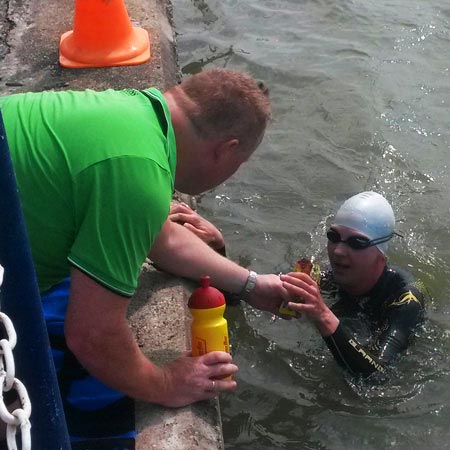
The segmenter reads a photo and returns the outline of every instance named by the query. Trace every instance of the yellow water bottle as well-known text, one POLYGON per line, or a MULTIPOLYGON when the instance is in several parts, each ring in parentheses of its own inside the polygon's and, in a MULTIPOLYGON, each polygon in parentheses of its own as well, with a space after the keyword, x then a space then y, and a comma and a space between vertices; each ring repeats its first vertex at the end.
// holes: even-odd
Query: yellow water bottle
POLYGON ((229 353, 229 345, 227 321, 223 316, 225 309, 225 299, 223 294, 217 289, 210 285, 210 277, 206 275, 201 277, 200 282, 200 287, 194 290, 189 299, 188 305, 192 316, 191 330, 192 348, 192 356, 200 356, 212 351, 223 351, 229 353))

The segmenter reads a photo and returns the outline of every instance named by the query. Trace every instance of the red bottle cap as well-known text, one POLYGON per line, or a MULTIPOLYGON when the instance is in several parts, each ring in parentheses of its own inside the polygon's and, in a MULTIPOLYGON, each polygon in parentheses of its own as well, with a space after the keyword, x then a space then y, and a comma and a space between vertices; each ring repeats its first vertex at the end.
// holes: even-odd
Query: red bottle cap
POLYGON ((217 289, 211 286, 210 285, 210 276, 206 275, 200 278, 201 287, 194 290, 189 299, 188 304, 189 308, 198 309, 204 309, 213 308, 221 306, 225 304, 225 298, 223 294, 217 289))

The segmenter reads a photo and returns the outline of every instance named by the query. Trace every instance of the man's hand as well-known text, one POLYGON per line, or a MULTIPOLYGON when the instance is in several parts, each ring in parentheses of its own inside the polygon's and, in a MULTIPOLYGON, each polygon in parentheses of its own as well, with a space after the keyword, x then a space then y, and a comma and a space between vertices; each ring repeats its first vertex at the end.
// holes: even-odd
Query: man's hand
POLYGON ((107 290, 79 270, 71 268, 71 291, 66 320, 65 333, 68 346, 80 362, 92 375, 111 387, 133 398, 166 406, 183 406, 190 403, 215 397, 222 391, 230 391, 236 388, 236 381, 222 379, 222 377, 234 374, 239 369, 232 362, 232 356, 225 352, 212 352, 199 357, 183 355, 172 362, 162 367, 153 364, 142 352, 137 344, 126 319, 126 314, 130 299, 122 297, 107 290))
POLYGON ((307 274, 299 272, 292 272, 288 274, 280 276, 283 286, 291 296, 287 306, 291 309, 306 315, 315 325, 318 329, 322 336, 329 336, 335 332, 339 324, 339 320, 337 318, 328 307, 323 300, 320 290, 316 282, 310 278, 307 274))
POLYGON ((164 385, 161 399, 158 399, 158 403, 167 407, 181 407, 198 401, 211 399, 217 396, 221 392, 236 390, 237 385, 236 381, 224 378, 234 374, 238 371, 237 365, 232 364, 232 356, 226 352, 218 351, 214 351, 198 357, 192 357, 189 353, 185 353, 172 362, 162 367, 164 381, 164 385))
POLYGON ((168 219, 174 222, 181 224, 196 235, 215 250, 222 249, 225 245, 224 240, 221 232, 210 222, 201 216, 184 203, 173 202, 171 207, 168 219))
POLYGON ((265 311, 271 312, 283 318, 289 319, 292 317, 280 315, 279 310, 280 305, 285 301, 289 301, 290 297, 279 276, 272 274, 267 274, 263 275, 258 275, 256 284, 254 288, 250 293, 247 303, 256 308, 265 311))

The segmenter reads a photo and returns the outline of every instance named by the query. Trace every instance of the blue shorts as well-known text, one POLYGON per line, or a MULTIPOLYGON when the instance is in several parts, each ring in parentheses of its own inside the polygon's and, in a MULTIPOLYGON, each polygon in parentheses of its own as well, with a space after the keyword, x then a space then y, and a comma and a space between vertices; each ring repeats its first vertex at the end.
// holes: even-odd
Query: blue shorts
POLYGON ((135 450, 135 420, 134 401, 130 398, 115 390, 110 388, 88 374, 68 348, 65 341, 64 332, 64 325, 69 295, 70 279, 68 278, 49 290, 41 294, 42 303, 49 336, 67 424, 73 450, 135 450))

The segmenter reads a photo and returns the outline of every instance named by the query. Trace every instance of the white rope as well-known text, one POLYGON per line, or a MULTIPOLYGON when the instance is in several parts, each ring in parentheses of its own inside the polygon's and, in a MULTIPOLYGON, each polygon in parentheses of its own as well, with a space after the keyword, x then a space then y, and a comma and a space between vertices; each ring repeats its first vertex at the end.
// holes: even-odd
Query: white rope
MULTIPOLYGON (((7 424, 6 433, 7 444, 8 450, 19 450, 16 439, 17 432, 19 427, 21 438, 21 450, 31 450, 31 425, 29 420, 31 413, 31 403, 26 389, 22 382, 15 378, 15 365, 13 355, 13 350, 17 342, 17 336, 13 324, 6 314, 0 312, 0 322, 5 330, 8 337, 0 340, 0 419, 7 424), (4 401, 3 394, 11 389, 16 391, 20 407, 10 412, 7 407, 4 401)), ((0 287, 2 283, 4 270, 0 264, 0 287)))

